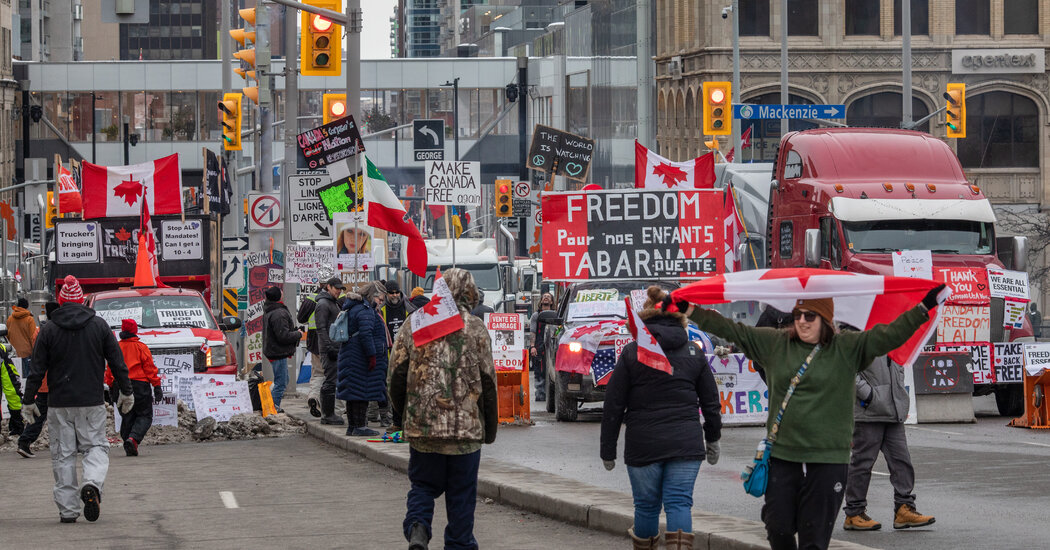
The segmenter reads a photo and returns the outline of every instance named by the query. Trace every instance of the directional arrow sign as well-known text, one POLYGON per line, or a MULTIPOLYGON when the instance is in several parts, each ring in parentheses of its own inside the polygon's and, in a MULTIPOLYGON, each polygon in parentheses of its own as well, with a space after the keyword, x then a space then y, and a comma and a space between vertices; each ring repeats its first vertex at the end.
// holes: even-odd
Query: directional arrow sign
POLYGON ((245 268, 242 259, 242 253, 230 253, 228 252, 223 254, 223 286, 227 288, 234 288, 239 289, 245 286, 245 268))
POLYGON ((766 105, 760 104, 742 104, 733 106, 733 118, 746 120, 767 119, 836 119, 845 118, 846 111, 844 105, 800 105, 790 104, 785 105, 775 104, 766 105))
POLYGON ((415 159, 419 161, 430 160, 444 160, 444 146, 445 134, 444 119, 415 119, 413 123, 413 140, 415 159))

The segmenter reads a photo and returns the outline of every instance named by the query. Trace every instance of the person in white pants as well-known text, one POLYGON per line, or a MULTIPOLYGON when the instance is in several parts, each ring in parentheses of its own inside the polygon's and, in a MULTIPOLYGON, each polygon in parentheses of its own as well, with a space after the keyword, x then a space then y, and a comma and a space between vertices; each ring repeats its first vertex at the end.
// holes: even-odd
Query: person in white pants
POLYGON ((55 482, 53 495, 62 523, 75 523, 81 512, 89 522, 99 518, 102 491, 109 464, 109 447, 106 435, 107 413, 104 403, 104 378, 107 362, 120 392, 116 407, 123 413, 129 412, 134 403, 133 391, 127 367, 117 341, 107 322, 83 305, 84 295, 77 280, 69 274, 65 279, 57 300, 61 304, 38 334, 25 389, 29 404, 23 406, 23 415, 31 424, 40 413, 34 401, 44 376, 48 376, 48 422, 53 471, 55 482), (76 465, 77 454, 83 455, 83 483, 78 484, 76 465))

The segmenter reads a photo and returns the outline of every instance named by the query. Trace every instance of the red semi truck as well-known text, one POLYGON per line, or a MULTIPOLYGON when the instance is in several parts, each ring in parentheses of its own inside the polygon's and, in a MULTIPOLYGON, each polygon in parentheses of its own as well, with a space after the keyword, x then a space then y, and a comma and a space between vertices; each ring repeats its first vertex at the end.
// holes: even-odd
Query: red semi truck
MULTIPOLYGON (((881 275, 893 275, 892 253, 899 250, 931 250, 934 271, 944 268, 994 268, 1025 271, 1026 241, 1022 236, 996 238, 995 213, 980 189, 967 180, 958 159, 948 144, 925 133, 905 130, 865 128, 834 128, 793 132, 783 136, 774 164, 720 166, 720 181, 734 183, 755 256, 747 250, 744 255, 749 264, 775 268, 804 266, 881 275)), ((1032 327, 1026 316, 1022 329, 1003 329, 1004 299, 992 297, 988 306, 991 342, 1034 342, 1032 327)), ((1023 411, 1021 381, 976 384, 975 394, 995 393, 1000 414, 1017 415, 1023 411)))

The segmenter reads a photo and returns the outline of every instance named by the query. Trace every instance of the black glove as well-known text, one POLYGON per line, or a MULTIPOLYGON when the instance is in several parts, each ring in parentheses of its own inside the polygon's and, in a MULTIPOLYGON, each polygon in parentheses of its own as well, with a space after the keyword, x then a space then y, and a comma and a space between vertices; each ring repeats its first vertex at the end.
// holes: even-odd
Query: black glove
POLYGON ((946 284, 939 284, 938 286, 930 290, 927 294, 923 299, 921 303, 928 309, 926 310, 931 310, 938 305, 937 295, 945 288, 946 284))
POLYGON ((154 386, 154 403, 159 403, 163 400, 164 396, 163 392, 160 386, 154 386))
POLYGON ((329 350, 325 353, 330 361, 336 361, 338 357, 338 351, 336 350, 329 350))
POLYGON ((109 389, 105 387, 104 392, 104 403, 110 404, 114 402, 111 398, 111 393, 109 389))

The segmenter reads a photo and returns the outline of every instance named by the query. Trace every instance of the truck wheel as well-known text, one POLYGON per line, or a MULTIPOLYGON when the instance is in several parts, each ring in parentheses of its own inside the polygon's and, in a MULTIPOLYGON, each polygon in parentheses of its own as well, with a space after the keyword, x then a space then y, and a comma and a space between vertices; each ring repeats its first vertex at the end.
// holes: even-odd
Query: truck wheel
POLYGON ((546 412, 551 413, 555 413, 556 385, 547 377, 545 379, 547 400, 546 398, 545 404, 546 412))
POLYGON ((1024 413, 1024 405, 1023 384, 1010 384, 1005 386, 997 388, 994 393, 998 411, 1001 416, 1018 417, 1024 413))
POLYGON ((556 419, 559 421, 574 422, 577 420, 578 405, 575 397, 568 395, 568 391, 564 391, 559 387, 554 398, 556 419))

